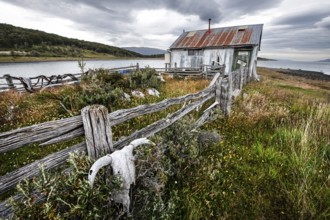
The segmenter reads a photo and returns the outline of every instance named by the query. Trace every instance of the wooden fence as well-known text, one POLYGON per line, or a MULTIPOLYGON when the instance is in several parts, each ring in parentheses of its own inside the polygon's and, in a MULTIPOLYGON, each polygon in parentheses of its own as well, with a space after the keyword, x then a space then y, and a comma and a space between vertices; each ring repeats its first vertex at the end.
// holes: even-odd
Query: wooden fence
MULTIPOLYGON (((41 147, 46 145, 58 143, 74 139, 78 137, 85 136, 85 141, 52 154, 0 177, 0 195, 13 188, 22 180, 38 175, 41 163, 46 170, 53 169, 65 163, 71 152, 81 152, 86 151, 90 157, 95 158, 110 152, 114 149, 120 149, 135 139, 143 137, 149 137, 169 126, 181 118, 207 101, 215 97, 215 102, 208 108, 204 112, 200 119, 198 119, 192 127, 197 127, 203 124, 207 119, 212 109, 217 105, 226 114, 230 114, 230 108, 233 95, 233 91, 240 90, 247 81, 246 70, 242 69, 227 75, 217 73, 207 88, 197 93, 187 95, 176 98, 166 99, 158 103, 138 106, 130 109, 122 109, 108 114, 106 107, 100 106, 89 106, 82 109, 80 116, 73 117, 52 121, 42 123, 6 132, 0 133, 0 153, 8 152, 31 144, 36 143, 41 147), (153 123, 142 129, 133 133, 127 137, 112 143, 112 138, 111 127, 119 124, 136 117, 164 110, 173 105, 179 104, 184 104, 181 109, 158 121, 153 123)), ((12 211, 7 200, 0 203, 0 217, 6 218, 11 215, 12 211)), ((15 199, 20 199, 16 195, 15 199)))
MULTIPOLYGON (((49 76, 41 75, 34 77, 17 77, 6 74, 0 77, 0 91, 15 90, 19 92, 33 92, 42 89, 64 85, 80 83, 82 75, 81 73, 67 73, 69 74, 55 75, 49 76)), ((196 68, 180 67, 176 67, 170 68, 166 63, 165 68, 155 68, 157 72, 176 74, 182 76, 199 76, 208 78, 213 77, 217 72, 224 73, 224 65, 220 66, 203 65, 203 66, 196 68)), ((129 74, 136 70, 140 70, 139 63, 135 65, 108 69, 105 69, 110 72, 119 72, 125 74, 129 74)), ((89 70, 83 74, 88 74, 94 70, 89 70)))
MULTIPOLYGON (((8 90, 15 90, 21 92, 33 92, 40 89, 64 85, 69 84, 79 83, 83 73, 72 73, 74 74, 68 73, 70 74, 55 75, 49 76, 41 75, 34 77, 17 77, 6 74, 0 77, 0 92, 8 90)), ((107 69, 107 71, 112 72, 130 73, 135 70, 139 70, 139 64, 131 66, 122 67, 107 69)), ((88 74, 91 70, 88 71, 83 74, 88 74)))
POLYGON ((225 65, 202 65, 199 67, 177 67, 176 63, 175 62, 174 67, 170 67, 169 64, 170 63, 165 63, 165 68, 155 68, 157 72, 163 72, 172 74, 176 74, 182 76, 202 76, 207 78, 212 77, 214 77, 215 74, 219 72, 223 74, 224 74, 225 65))

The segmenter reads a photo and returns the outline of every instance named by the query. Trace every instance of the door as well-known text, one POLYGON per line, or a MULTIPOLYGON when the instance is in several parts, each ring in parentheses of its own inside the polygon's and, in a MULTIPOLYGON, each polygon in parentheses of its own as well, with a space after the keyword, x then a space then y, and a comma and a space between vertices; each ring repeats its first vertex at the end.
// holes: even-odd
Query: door
POLYGON ((241 68, 241 66, 244 67, 248 67, 250 62, 251 56, 251 50, 234 49, 234 56, 232 68, 232 71, 234 71, 241 68))

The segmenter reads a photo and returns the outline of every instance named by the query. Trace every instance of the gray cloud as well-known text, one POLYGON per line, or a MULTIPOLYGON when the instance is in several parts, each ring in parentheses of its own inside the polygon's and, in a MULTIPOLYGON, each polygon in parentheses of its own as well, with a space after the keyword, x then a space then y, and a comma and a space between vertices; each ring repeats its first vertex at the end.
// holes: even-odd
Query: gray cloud
POLYGON ((274 24, 281 25, 288 25, 292 27, 298 28, 303 26, 304 27, 310 27, 316 25, 314 24, 320 21, 325 17, 330 15, 330 12, 314 11, 308 11, 306 12, 301 12, 292 14, 290 13, 289 15, 278 18, 274 23, 274 24))
MULTIPOLYGON (((156 45, 162 38, 162 45, 165 45, 164 35, 167 34, 171 36, 167 39, 173 39, 181 33, 183 28, 191 30, 197 28, 210 18, 216 23, 231 21, 246 15, 254 15, 264 10, 280 7, 283 0, 268 0, 264 1, 256 0, 210 0, 206 1, 196 0, 86 0, 58 0, 51 2, 47 0, 1 0, 7 3, 44 13, 48 16, 67 19, 74 23, 76 28, 80 30, 88 30, 107 39, 113 45, 137 46, 144 43, 148 46, 156 45), (153 32, 145 33, 147 30, 142 31, 136 25, 136 18, 134 12, 141 10, 153 10, 155 9, 165 9, 173 11, 186 17, 185 24, 190 26, 173 26, 169 27, 165 22, 157 25, 165 28, 156 28, 153 32), (191 19, 191 15, 198 16, 200 24, 196 24, 196 20, 190 22, 186 20, 191 19), (158 35, 158 38, 145 38, 146 34, 158 35)), ((285 10, 281 8, 281 15, 264 26, 262 45, 263 50, 279 49, 283 48, 302 49, 313 49, 320 50, 330 48, 330 10, 326 7, 319 6, 318 10, 315 6, 313 10, 303 11, 294 11, 299 8, 285 10)))
POLYGON ((250 1, 242 0, 224 0, 220 2, 222 2, 225 9, 228 13, 230 16, 229 12, 232 11, 237 12, 234 14, 242 14, 240 15, 250 14, 258 11, 275 7, 279 5, 283 0, 266 0, 262 1, 258 0, 248 0, 250 1))

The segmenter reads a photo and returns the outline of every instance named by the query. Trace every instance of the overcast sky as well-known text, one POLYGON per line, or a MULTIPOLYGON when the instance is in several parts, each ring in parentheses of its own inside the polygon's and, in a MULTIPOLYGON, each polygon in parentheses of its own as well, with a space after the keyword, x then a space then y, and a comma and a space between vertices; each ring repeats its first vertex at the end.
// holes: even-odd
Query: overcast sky
POLYGON ((0 22, 22 27, 36 29, 63 36, 97 42, 120 47, 131 46, 153 47, 167 50, 173 42, 183 31, 207 29, 208 25, 208 18, 212 18, 212 27, 221 27, 263 23, 264 27, 260 56, 269 58, 299 60, 316 60, 330 58, 330 0, 116 0, 13 0, 0 0, 0 22))

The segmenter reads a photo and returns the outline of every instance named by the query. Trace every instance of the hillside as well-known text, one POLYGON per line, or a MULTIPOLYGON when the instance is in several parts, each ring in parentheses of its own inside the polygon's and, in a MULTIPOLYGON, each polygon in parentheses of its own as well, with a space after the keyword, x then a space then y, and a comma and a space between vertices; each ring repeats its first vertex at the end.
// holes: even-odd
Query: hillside
POLYGON ((330 62, 330 59, 326 59, 324 60, 320 60, 316 62, 330 62))
POLYGON ((17 27, 10 25, 0 23, 0 49, 2 56, 6 56, 6 52, 13 56, 47 57, 97 57, 141 57, 141 54, 126 50, 118 47, 110 46, 98 43, 64 37, 55 34, 51 34, 41 31, 17 27))
POLYGON ((166 51, 161 49, 156 48, 142 47, 123 47, 124 49, 134 52, 144 55, 157 55, 162 54, 162 55, 166 53, 166 51))
POLYGON ((264 61, 278 61, 274 59, 265 58, 261 57, 257 57, 257 60, 264 61))

